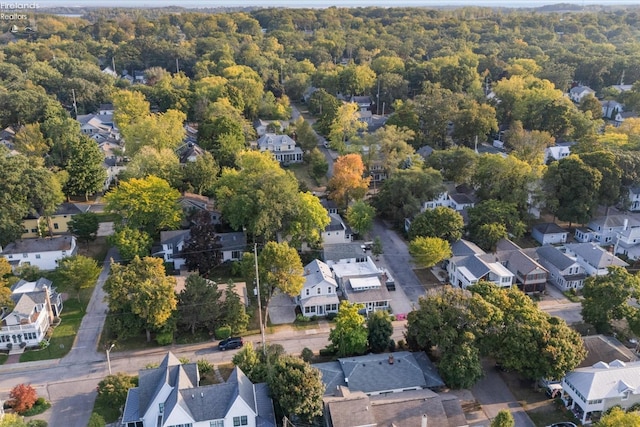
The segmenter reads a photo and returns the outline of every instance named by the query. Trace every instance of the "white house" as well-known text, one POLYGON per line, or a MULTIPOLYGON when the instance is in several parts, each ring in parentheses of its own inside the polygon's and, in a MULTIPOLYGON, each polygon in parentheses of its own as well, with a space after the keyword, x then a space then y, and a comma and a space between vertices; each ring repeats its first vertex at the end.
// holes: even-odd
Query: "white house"
POLYGON ((576 243, 564 245, 567 255, 574 257, 578 263, 585 271, 587 275, 592 276, 608 275, 608 268, 612 266, 618 266, 625 267, 629 265, 619 258, 593 242, 587 243, 576 243))
POLYGON ((537 261, 549 271, 548 277, 549 281, 561 290, 566 291, 572 289, 583 289, 584 281, 587 276, 585 269, 577 262, 576 258, 568 255, 555 247, 547 245, 535 249, 536 253, 538 257, 537 261))
POLYGON ((337 294, 337 285, 330 267, 325 263, 316 259, 305 266, 304 271, 304 286, 297 298, 303 315, 309 317, 314 315, 323 316, 329 313, 337 313, 339 304, 339 300, 337 294))
POLYGON ((549 162, 554 160, 557 161, 569 156, 571 153, 571 146, 567 145, 554 145, 556 146, 547 147, 545 148, 544 157, 544 163, 546 164, 549 162))
POLYGON ((301 148, 297 146, 294 140, 287 135, 279 135, 271 133, 266 133, 257 140, 257 147, 261 152, 266 151, 271 152, 276 160, 283 164, 300 163, 303 161, 303 153, 301 148))
POLYGON ((353 238, 353 234, 351 230, 344 222, 339 214, 335 213, 329 214, 330 222, 321 234, 323 244, 339 244, 352 242, 353 238))
POLYGON ((500 287, 510 288, 514 283, 515 275, 492 256, 479 249, 475 244, 465 241, 461 244, 454 244, 452 247, 453 256, 447 261, 447 271, 450 284, 464 289, 470 286, 476 284, 481 280, 489 281, 494 283, 500 287), (463 253, 458 251, 464 249, 463 253))
POLYGON ((76 254, 77 247, 75 236, 54 236, 56 237, 18 240, 9 244, 3 249, 0 248, 0 253, 14 268, 24 265, 29 265, 36 266, 42 270, 54 270, 57 266, 59 260, 76 254))
POLYGON ((18 281, 11 288, 11 297, 15 304, 11 312, 2 312, 0 327, 0 348, 9 350, 11 352, 20 352, 26 347, 37 347, 45 337, 48 329, 54 318, 59 316, 63 307, 61 295, 57 293, 50 280, 41 277, 36 282, 18 281))
POLYGON ((197 363, 182 364, 170 351, 157 368, 139 370, 139 386, 128 390, 121 424, 126 427, 222 427, 227 426, 276 427, 273 404, 269 396, 269 391, 266 383, 253 384, 238 367, 234 368, 228 380, 224 383, 205 386, 199 386, 200 378, 197 363))
POLYGON ((554 223, 543 223, 539 224, 535 224, 532 228, 531 236, 542 245, 546 245, 566 243, 568 235, 567 231, 554 223))
POLYGON ((332 262, 328 263, 332 270, 337 284, 343 295, 349 302, 363 304, 367 312, 371 312, 377 310, 387 310, 390 306, 391 296, 387 287, 394 283, 393 279, 387 270, 383 269, 377 267, 371 258, 367 256, 365 262, 353 262, 350 260, 342 260, 338 262, 332 262))
POLYGON ((629 210, 633 212, 637 212, 640 211, 640 186, 634 186, 629 188, 629 192, 628 196, 630 204, 629 210))
POLYGON ((592 89, 586 86, 576 86, 570 89, 569 94, 571 100, 576 103, 580 103, 584 97, 588 95, 588 94, 595 95, 596 92, 592 89))
POLYGON ((633 260, 640 258, 640 227, 634 227, 618 232, 616 242, 614 249, 614 254, 622 254, 633 260))
POLYGON ((617 113, 624 112, 624 105, 614 100, 607 100, 601 101, 602 109, 602 117, 609 119, 614 119, 617 113))
POLYGON ((614 245, 618 234, 630 228, 640 227, 640 221, 633 216, 629 215, 613 214, 608 216, 598 217, 593 219, 589 222, 586 230, 583 228, 576 229, 575 236, 575 240, 582 243, 591 242, 595 242, 601 245, 614 245))
MULTIPOLYGON (((174 269, 179 270, 184 266, 185 260, 182 255, 182 252, 186 243, 190 237, 190 230, 173 230, 169 231, 162 231, 160 235, 161 250, 154 252, 153 256, 161 256, 165 262, 173 263, 174 269)), ((217 249, 220 253, 220 262, 237 261, 241 259, 246 246, 246 237, 243 232, 232 232, 228 233, 220 233, 216 235, 218 239, 216 243, 221 246, 217 249)))
POLYGON ((632 362, 626 363, 615 359, 612 363, 599 362, 590 367, 576 369, 565 376, 562 381, 562 399, 564 403, 576 416, 584 424, 590 424, 594 413, 600 414, 613 406, 620 405, 624 410, 640 402, 640 362, 632 362))
POLYGON ((424 202, 421 211, 432 209, 439 206, 447 207, 459 212, 471 207, 474 207, 476 199, 471 189, 463 185, 455 186, 449 185, 446 192, 440 193, 436 199, 430 200, 424 202))

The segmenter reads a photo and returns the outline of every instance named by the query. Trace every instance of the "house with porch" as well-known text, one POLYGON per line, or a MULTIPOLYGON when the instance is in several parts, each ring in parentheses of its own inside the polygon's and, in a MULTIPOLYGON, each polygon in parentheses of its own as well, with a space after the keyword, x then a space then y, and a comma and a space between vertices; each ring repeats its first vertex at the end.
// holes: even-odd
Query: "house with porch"
POLYGON ((5 249, 0 248, 0 255, 7 259, 12 268, 28 265, 36 266, 42 270, 53 270, 58 266, 58 261, 66 257, 75 255, 77 251, 76 238, 73 236, 56 236, 48 238, 23 239, 10 243, 3 248, 5 249))
POLYGON ((452 246, 452 250, 453 256, 446 262, 449 281, 451 285, 465 289, 470 286, 478 283, 478 281, 483 280, 492 282, 499 287, 510 288, 513 284, 515 280, 515 274, 510 271, 492 254, 487 254, 471 242, 461 241, 462 243, 455 242, 452 246))
POLYGON ((267 151, 271 152, 276 160, 282 164, 301 163, 303 160, 303 152, 301 148, 297 146, 294 140, 287 135, 279 135, 271 133, 266 133, 257 140, 257 148, 262 152, 267 151))
POLYGON ((276 427, 273 403, 269 395, 269 390, 266 383, 253 384, 237 366, 226 382, 219 384, 200 386, 200 376, 197 363, 182 364, 170 351, 157 368, 139 370, 139 386, 129 389, 124 408, 121 425, 125 427, 162 427, 193 426, 220 427, 229 426, 276 427))
POLYGON ((328 264, 332 270, 336 283, 343 295, 349 302, 363 304, 366 312, 370 312, 378 310, 388 310, 390 306, 391 297, 388 287, 395 283, 388 271, 377 267, 371 258, 367 256, 365 262, 353 262, 350 260, 341 260, 337 262, 329 262, 328 264))
POLYGON ((640 362, 634 362, 626 363, 619 360, 615 360, 609 363, 599 362, 590 367, 576 369, 565 376, 562 380, 562 401, 576 416, 582 424, 591 424, 593 416, 599 416, 608 409, 618 405, 623 409, 627 409, 636 404, 640 403, 640 362))
POLYGON ((482 259, 492 256, 505 267, 514 274, 514 282, 520 290, 526 293, 544 292, 548 276, 548 271, 539 263, 515 243, 507 239, 503 239, 497 242, 496 251, 492 254, 483 255, 482 259))
POLYGON ((41 278, 34 282, 23 280, 16 282, 11 288, 11 297, 15 305, 11 312, 3 310, 1 314, 0 333, 0 349, 4 349, 12 353, 20 353, 27 347, 38 347, 41 341, 45 339, 46 333, 54 319, 59 316, 63 308, 62 296, 57 293, 50 280, 41 278))
POLYGON ((570 289, 578 290, 583 288, 584 280, 588 277, 584 268, 577 262, 576 258, 570 256, 556 247, 547 245, 540 247, 534 249, 537 256, 537 260, 548 272, 548 278, 551 283, 563 291, 572 290, 570 289))
POLYGON ((316 315, 321 316, 338 312, 339 300, 337 294, 337 283, 329 266, 325 263, 316 259, 305 266, 304 271, 304 277, 305 281, 302 289, 297 298, 297 302, 300 306, 301 311, 304 316, 309 317, 316 315))

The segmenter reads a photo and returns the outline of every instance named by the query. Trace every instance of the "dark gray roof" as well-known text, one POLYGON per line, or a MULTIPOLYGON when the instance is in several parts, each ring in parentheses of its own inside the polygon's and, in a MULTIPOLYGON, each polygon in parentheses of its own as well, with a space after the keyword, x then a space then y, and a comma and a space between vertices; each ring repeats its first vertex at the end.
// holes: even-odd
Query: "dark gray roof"
POLYGON ((432 154, 434 150, 431 146, 425 145, 417 150, 416 153, 426 159, 428 157, 432 154))
POLYGON ((576 243, 567 245, 567 248, 580 257, 587 261, 592 266, 598 268, 605 268, 613 265, 626 267, 628 264, 599 246, 593 243, 576 243))
POLYGON ((337 231, 346 230, 346 227, 343 222, 339 214, 329 214, 330 219, 330 223, 326 226, 324 231, 337 231))
POLYGON ((53 215, 73 215, 78 214, 84 212, 83 210, 79 208, 76 204, 70 203, 61 203, 56 210, 53 215))
POLYGON ((56 251, 71 250, 72 242, 75 238, 72 236, 58 236, 56 237, 18 240, 7 245, 2 252, 2 254, 16 254, 40 252, 52 252, 56 251))
POLYGON ((180 397, 188 408, 191 415, 195 421, 204 421, 224 418, 229 408, 238 396, 237 391, 238 389, 236 384, 225 383, 223 384, 216 384, 202 387, 180 390, 180 397))
POLYGON ((221 245, 221 249, 226 250, 224 249, 232 250, 230 249, 244 250, 246 246, 246 235, 242 232, 230 232, 228 233, 221 233, 217 234, 219 240, 216 242, 221 245))
POLYGON ((537 224, 533 226, 533 230, 535 230, 540 233, 544 235, 545 234, 568 233, 566 230, 554 223, 540 223, 542 224, 537 224))
POLYGON ((470 204, 474 203, 474 199, 473 201, 468 195, 460 193, 453 193, 455 194, 450 194, 449 197, 457 203, 460 204, 470 204))
POLYGON ((453 243, 451 246, 453 256, 459 256, 479 254, 483 254, 485 252, 474 243, 466 240, 461 239, 453 243))
POLYGON ((259 383, 254 386, 257 409, 258 416, 256 420, 256 427, 275 427, 276 425, 274 408, 272 399, 270 397, 270 391, 268 385, 265 383, 259 383))
POLYGON ((171 230, 169 231, 161 231, 160 236, 160 241, 162 245, 171 244, 175 247, 180 242, 188 240, 190 234, 190 230, 171 230))
POLYGON ((122 423, 137 421, 141 419, 141 415, 139 411, 140 406, 139 395, 140 387, 129 388, 122 417, 122 423))
POLYGON ((535 249, 539 257, 553 265, 557 268, 562 271, 569 267, 575 263, 575 261, 555 247, 546 245, 535 249))
POLYGON ((193 142, 189 142, 176 149, 176 153, 179 159, 179 162, 184 164, 188 162, 190 157, 197 157, 203 155, 206 151, 197 144, 193 142))
POLYGON ((340 386, 346 386, 344 374, 340 364, 338 361, 327 362, 314 364, 312 366, 316 368, 320 371, 322 381, 325 386, 325 395, 334 395, 339 385, 340 386))
POLYGON ((420 426, 423 415, 427 415, 428 427, 456 427, 469 425, 466 420, 459 400, 453 396, 448 396, 444 399, 439 395, 428 390, 415 390, 399 393, 393 393, 370 397, 371 405, 378 426, 420 426), (449 401, 449 411, 451 415, 451 419, 443 404, 443 400, 449 401), (457 410, 454 409, 457 402, 457 410))
POLYGON ((481 260, 474 255, 468 255, 470 256, 452 257, 449 261, 455 263, 458 268, 465 267, 472 274, 477 278, 481 278, 490 272, 489 267, 481 260))
POLYGON ((340 244, 324 245, 323 252, 324 261, 326 262, 330 260, 333 261, 338 261, 342 259, 361 258, 366 256, 362 248, 360 243, 344 243, 340 244))
POLYGON ((361 392, 349 393, 344 398, 332 398, 331 401, 326 402, 331 422, 332 427, 374 426, 377 425, 374 413, 370 408, 371 404, 370 399, 367 395, 361 392))
POLYGON ((609 337, 602 335, 591 335, 582 337, 587 354, 586 358, 582 362, 578 367, 589 367, 599 362, 610 362, 615 360, 619 360, 625 362, 632 362, 638 360, 631 350, 625 347, 620 341, 613 337, 609 337))
POLYGON ((253 388, 253 384, 243 372, 239 367, 235 367, 226 383, 236 384, 238 388, 238 394, 247 404, 254 412, 256 411, 254 391, 253 388))
POLYGON ((446 386, 443 380, 440 376, 435 366, 428 357, 425 352, 414 352, 413 355, 420 368, 421 368, 424 375, 427 388, 434 389, 438 389, 446 386))

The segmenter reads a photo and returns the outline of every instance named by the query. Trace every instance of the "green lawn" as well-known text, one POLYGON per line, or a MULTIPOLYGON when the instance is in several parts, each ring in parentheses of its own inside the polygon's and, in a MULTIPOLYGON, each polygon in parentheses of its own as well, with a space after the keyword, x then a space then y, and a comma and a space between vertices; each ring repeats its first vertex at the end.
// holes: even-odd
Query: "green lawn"
POLYGON ((106 423, 112 423, 118 421, 120 414, 120 408, 116 407, 107 399, 101 399, 98 397, 95 401, 93 411, 103 417, 106 423))
POLYGON ((4 364, 7 360, 8 359, 8 355, 6 354, 0 354, 0 365, 4 364))
POLYGON ((326 177, 322 177, 319 181, 317 181, 309 175, 309 166, 306 164, 292 164, 286 167, 286 168, 294 173, 299 182, 304 182, 310 191, 324 191, 327 181, 326 177))

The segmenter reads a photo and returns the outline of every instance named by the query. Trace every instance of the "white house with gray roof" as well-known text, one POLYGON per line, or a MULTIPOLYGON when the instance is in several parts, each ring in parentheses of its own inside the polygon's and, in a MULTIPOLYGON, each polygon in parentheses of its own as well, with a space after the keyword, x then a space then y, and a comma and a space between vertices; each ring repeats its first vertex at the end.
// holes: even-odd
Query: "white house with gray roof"
POLYGON ((536 260, 548 270, 548 278, 550 282, 563 291, 574 289, 578 290, 582 288, 587 275, 585 269, 577 262, 576 258, 570 256, 553 246, 546 245, 535 249, 538 259, 536 260))
POLYGON ((75 255, 77 250, 76 240, 74 236, 56 236, 48 238, 28 239, 18 240, 5 246, 4 249, 0 248, 1 255, 6 258, 10 265, 14 268, 26 265, 36 266, 42 270, 53 270, 58 266, 58 261, 66 257, 75 255))
POLYGON ((640 258, 640 227, 635 227, 633 228, 629 228, 623 231, 617 233, 616 243, 614 249, 615 254, 622 254, 633 260, 640 258))
POLYGON ((304 277, 305 281, 302 289, 297 298, 302 314, 307 317, 316 315, 323 316, 329 313, 338 313, 339 300, 337 294, 337 285, 330 267, 325 263, 316 259, 305 266, 304 271, 304 277))
POLYGON ((635 404, 640 403, 640 362, 634 362, 626 363, 615 359, 612 363, 599 362, 590 367, 579 368, 567 374, 563 379, 561 384, 563 389, 562 398, 565 405, 573 411, 583 424, 590 424, 593 415, 601 413, 614 406, 619 405, 625 410, 635 404))
POLYGON ((608 267, 614 266, 627 267, 628 264, 610 252, 605 250, 597 244, 591 242, 589 243, 579 243, 567 244, 564 248, 567 255, 574 257, 578 263, 585 271, 587 275, 592 276, 608 275, 608 267))
POLYGON ((169 351, 158 368, 139 370, 139 386, 129 389, 125 405, 121 424, 126 427, 222 427, 227 426, 276 427, 273 404, 266 383, 253 384, 238 367, 234 368, 228 380, 224 383, 205 386, 199 386, 200 378, 197 363, 183 364, 169 351))
POLYGON ((271 152, 276 160, 283 164, 300 163, 303 161, 303 153, 301 148, 297 146, 295 141, 287 135, 279 135, 271 133, 266 133, 257 140, 257 147, 261 152, 266 151, 271 152))
POLYGON ((587 229, 582 228, 576 229, 575 240, 579 242, 584 243, 593 241, 601 245, 614 245, 618 233, 626 230, 630 228, 640 227, 640 220, 635 215, 617 214, 610 215, 594 218, 588 223, 587 229))
POLYGON ((572 101, 576 103, 580 103, 584 97, 590 94, 595 95, 595 91, 587 86, 578 85, 570 89, 569 96, 572 101))
MULTIPOLYGON (((172 230, 170 231, 162 231, 160 235, 161 245, 161 249, 153 253, 154 256, 158 256, 163 258, 165 262, 173 263, 174 269, 179 270, 183 267, 186 261, 182 255, 183 250, 190 237, 190 230, 172 230)), ((237 261, 241 259, 246 248, 246 237, 243 232, 232 232, 228 233, 222 233, 216 234, 218 239, 216 243, 221 246, 217 249, 220 253, 220 262, 237 261)))
POLYGON ((566 243, 568 236, 568 231, 554 223, 541 223, 533 226, 532 229, 531 236, 542 245, 549 245, 566 243))
POLYGON ((487 254, 471 242, 460 241, 464 243, 453 243, 452 248, 453 256, 447 261, 447 270, 449 281, 452 285, 465 289, 470 286, 476 284, 481 280, 490 281, 500 287, 510 288, 513 284, 515 280, 515 275, 493 256, 489 254, 487 254))
POLYGON ((387 287, 394 283, 394 279, 386 269, 378 268, 373 261, 368 255, 364 262, 352 262, 349 260, 342 260, 338 262, 329 262, 328 264, 332 270, 337 284, 342 294, 349 302, 354 303, 363 304, 366 312, 389 309, 391 300, 391 295, 387 287))
POLYGON ((333 244, 350 243, 353 239, 353 231, 345 223, 340 215, 336 213, 329 213, 330 223, 325 228, 321 234, 322 242, 325 244, 333 244))

